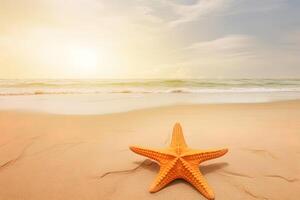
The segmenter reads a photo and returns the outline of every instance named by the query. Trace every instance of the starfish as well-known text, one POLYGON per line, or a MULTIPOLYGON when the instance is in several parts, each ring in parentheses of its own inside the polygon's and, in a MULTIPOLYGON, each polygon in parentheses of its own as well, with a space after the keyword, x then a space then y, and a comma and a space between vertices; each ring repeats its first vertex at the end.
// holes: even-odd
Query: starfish
POLYGON ((220 157, 227 153, 229 149, 203 150, 198 150, 190 148, 187 145, 184 138, 181 126, 179 123, 175 123, 173 130, 171 143, 168 148, 162 149, 153 149, 145 148, 137 146, 131 146, 130 149, 136 153, 154 160, 160 165, 160 169, 158 174, 156 178, 151 186, 149 191, 152 193, 160 190, 166 186, 169 183, 176 179, 183 179, 191 184, 204 196, 208 199, 211 200, 215 199, 212 189, 208 186, 207 182, 204 177, 201 173, 199 169, 199 164, 204 161, 220 157))

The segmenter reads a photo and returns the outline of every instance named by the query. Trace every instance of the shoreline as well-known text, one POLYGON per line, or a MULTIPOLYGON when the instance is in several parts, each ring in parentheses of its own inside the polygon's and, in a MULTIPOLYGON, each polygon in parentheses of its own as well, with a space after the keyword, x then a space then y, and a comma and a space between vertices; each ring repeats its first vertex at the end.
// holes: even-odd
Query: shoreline
POLYGON ((300 99, 296 99, 292 100, 281 100, 265 102, 242 102, 236 103, 232 102, 224 103, 188 103, 165 105, 151 107, 139 108, 123 111, 107 113, 86 114, 70 114, 56 113, 43 111, 26 109, 0 109, 0 113, 4 113, 2 112, 8 113, 12 112, 21 113, 29 113, 50 115, 65 116, 98 116, 115 115, 134 112, 153 110, 162 109, 168 109, 180 107, 187 107, 218 106, 226 106, 224 105, 233 106, 241 106, 254 105, 258 105, 265 106, 263 105, 282 104, 300 104, 300 99))
POLYGON ((89 115, 93 115, 114 113, 127 112, 132 110, 136 110, 148 108, 163 107, 165 106, 199 104, 203 105, 212 104, 237 104, 241 103, 245 104, 277 102, 277 101, 300 100, 300 93, 285 93, 263 94, 206 94, 202 95, 198 94, 175 94, 122 94, 100 95, 101 94, 93 95, 47 95, 25 96, 12 96, 0 97, 0 110, 14 110, 39 111, 48 113, 74 115, 72 114, 89 115))

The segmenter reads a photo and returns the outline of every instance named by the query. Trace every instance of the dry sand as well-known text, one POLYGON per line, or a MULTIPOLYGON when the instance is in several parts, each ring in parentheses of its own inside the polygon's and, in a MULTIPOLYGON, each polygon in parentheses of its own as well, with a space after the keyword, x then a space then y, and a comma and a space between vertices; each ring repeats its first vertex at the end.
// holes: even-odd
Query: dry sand
POLYGON ((300 101, 254 104, 186 105, 147 109, 115 114, 87 116, 55 115, 51 114, 15 111, 0 111, 0 200, 7 200, 104 200, 147 199, 155 200, 160 199, 203 199, 205 198, 186 182, 180 180, 174 182, 158 193, 150 194, 148 189, 158 170, 158 165, 150 161, 143 162, 145 158, 130 152, 128 146, 134 144, 151 147, 163 147, 169 144, 173 124, 178 121, 182 124, 188 146, 200 149, 228 147, 230 152, 223 157, 203 163, 200 168, 213 189, 218 200, 252 199, 271 200, 298 200, 300 196, 300 101))

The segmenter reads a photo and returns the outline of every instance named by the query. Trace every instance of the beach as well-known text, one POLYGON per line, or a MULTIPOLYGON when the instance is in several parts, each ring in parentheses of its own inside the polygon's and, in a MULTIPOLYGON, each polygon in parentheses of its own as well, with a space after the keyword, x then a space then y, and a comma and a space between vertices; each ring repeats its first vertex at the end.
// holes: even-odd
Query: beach
POLYGON ((284 0, 253 1, 223 0, 166 0, 158 1, 136 0, 126 1, 94 0, 56 1, 36 0, 0 0, 0 200, 300 200, 300 1, 284 0))
POLYGON ((171 139, 172 127, 177 122, 181 123, 187 143, 191 148, 202 149, 228 148, 229 152, 223 157, 202 163, 200 168, 214 192, 217 200, 248 199, 297 200, 300 194, 300 100, 256 103, 183 104, 162 106, 151 108, 141 108, 128 111, 103 114, 59 114, 37 111, 10 109, 0 111, 0 199, 18 200, 22 199, 39 200, 62 199, 66 200, 133 199, 206 199, 189 184, 181 180, 175 181, 159 192, 152 194, 148 192, 150 185, 158 172, 159 166, 155 163, 130 151, 128 147, 134 145, 157 148, 162 148, 168 146, 171 139))

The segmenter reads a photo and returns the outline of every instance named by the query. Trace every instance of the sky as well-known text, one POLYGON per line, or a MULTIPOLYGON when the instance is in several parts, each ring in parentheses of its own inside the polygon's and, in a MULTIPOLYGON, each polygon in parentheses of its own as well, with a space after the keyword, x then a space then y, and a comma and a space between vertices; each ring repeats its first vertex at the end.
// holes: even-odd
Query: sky
POLYGON ((0 0, 0 78, 7 79, 98 78, 168 78, 172 79, 189 78, 300 78, 300 1, 296 0, 0 0))

